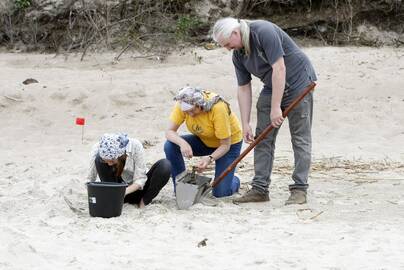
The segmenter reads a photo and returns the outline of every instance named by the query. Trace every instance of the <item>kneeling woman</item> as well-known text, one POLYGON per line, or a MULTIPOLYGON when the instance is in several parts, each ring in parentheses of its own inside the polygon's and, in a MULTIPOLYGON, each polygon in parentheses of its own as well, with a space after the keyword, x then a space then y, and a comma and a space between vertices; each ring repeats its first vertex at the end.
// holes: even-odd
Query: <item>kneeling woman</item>
MULTIPOLYGON (((166 137, 168 141, 165 144, 164 149, 167 159, 172 163, 172 175, 175 189, 175 177, 179 174, 183 172, 185 168, 183 156, 190 158, 194 156, 203 156, 198 166, 199 172, 204 170, 211 162, 215 162, 215 177, 219 176, 240 154, 242 143, 242 133, 239 122, 235 114, 231 112, 229 104, 223 100, 223 98, 214 93, 197 88, 190 87, 186 87, 179 91, 178 95, 174 98, 177 102, 172 111, 170 118, 169 126, 166 132, 166 137), (184 121, 189 131, 193 134, 187 135, 179 136, 177 131, 184 121)), ((218 186, 213 189, 213 196, 218 197, 229 196, 238 191, 240 184, 239 179, 234 176, 234 169, 222 181, 218 186)))
POLYGON ((137 140, 129 137, 125 134, 118 133, 116 134, 104 134, 99 142, 94 145, 91 155, 90 168, 88 179, 90 181, 96 181, 97 173, 101 181, 108 182, 122 182, 124 181, 130 185, 126 189, 124 202, 136 204, 141 208, 150 203, 158 194, 168 181, 171 173, 171 166, 169 160, 163 159, 157 161, 147 172, 144 156, 144 150, 142 144, 137 140))

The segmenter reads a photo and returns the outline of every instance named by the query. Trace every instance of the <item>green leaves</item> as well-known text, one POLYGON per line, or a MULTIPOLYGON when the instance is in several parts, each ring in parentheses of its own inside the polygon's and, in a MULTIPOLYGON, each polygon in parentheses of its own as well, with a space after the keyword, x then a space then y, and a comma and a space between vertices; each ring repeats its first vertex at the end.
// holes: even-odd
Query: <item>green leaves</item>
POLYGON ((22 10, 31 6, 31 0, 14 0, 14 3, 17 10, 22 10))
POLYGON ((178 39, 184 40, 188 39, 186 38, 191 35, 193 31, 197 29, 202 23, 199 18, 190 16, 188 15, 182 15, 177 19, 175 33, 178 39))

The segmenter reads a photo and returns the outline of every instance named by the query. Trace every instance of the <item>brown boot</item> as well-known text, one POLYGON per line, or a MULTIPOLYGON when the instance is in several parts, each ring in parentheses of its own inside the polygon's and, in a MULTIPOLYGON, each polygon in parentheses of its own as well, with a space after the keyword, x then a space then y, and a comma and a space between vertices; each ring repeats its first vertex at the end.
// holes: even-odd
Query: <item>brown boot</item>
POLYGON ((307 202, 306 195, 307 195, 306 191, 297 189, 293 189, 289 192, 291 193, 289 197, 285 203, 285 205, 298 204, 303 204, 307 202))
POLYGON ((269 197, 268 193, 263 193, 258 191, 254 189, 248 190, 245 194, 238 198, 233 199, 233 203, 237 204, 241 203, 256 202, 265 202, 270 200, 269 197))

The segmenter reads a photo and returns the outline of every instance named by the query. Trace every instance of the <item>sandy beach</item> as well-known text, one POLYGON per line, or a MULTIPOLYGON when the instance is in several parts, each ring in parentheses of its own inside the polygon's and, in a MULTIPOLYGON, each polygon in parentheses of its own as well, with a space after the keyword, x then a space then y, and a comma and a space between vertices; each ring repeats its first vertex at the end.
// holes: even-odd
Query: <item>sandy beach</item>
MULTIPOLYGON (((125 204, 121 217, 108 219, 90 217, 88 212, 87 193, 85 184, 91 146, 106 132, 125 132, 143 142, 149 165, 163 157, 164 131, 167 126, 169 113, 174 103, 171 99, 178 89, 187 84, 212 89, 224 96, 239 116, 236 82, 230 53, 223 49, 208 50, 197 48, 175 53, 165 58, 138 58, 136 53, 125 53, 117 63, 112 53, 89 54, 80 62, 81 55, 0 53, 0 150, 0 170, 0 269, 163 269, 404 269, 404 195, 404 48, 324 47, 308 47, 303 49, 312 61, 319 78, 314 96, 313 159, 307 205, 284 206, 294 162, 287 120, 278 134, 275 165, 270 192, 271 202, 234 205, 230 198, 220 199, 217 206, 197 204, 186 210, 177 210, 171 180, 153 203, 144 209, 125 204), (75 117, 85 117, 84 137, 82 142, 82 127, 75 125, 75 117), (32 77, 39 82, 25 85, 21 82, 32 77), (197 245, 205 239, 206 245, 197 245)), ((241 193, 247 189, 253 174, 253 156, 252 152, 240 164, 238 172, 242 182, 241 193)), ((263 84, 253 79, 253 105, 263 84)), ((253 107, 253 124, 255 128, 255 107, 253 107)))

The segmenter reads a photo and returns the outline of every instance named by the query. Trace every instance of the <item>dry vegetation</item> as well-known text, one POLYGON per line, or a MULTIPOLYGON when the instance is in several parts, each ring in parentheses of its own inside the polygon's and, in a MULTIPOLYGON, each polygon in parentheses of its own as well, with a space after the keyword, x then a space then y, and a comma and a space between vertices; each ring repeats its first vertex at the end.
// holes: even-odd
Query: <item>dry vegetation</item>
POLYGON ((207 1, 203 2, 188 0, 152 0, 148 1, 120 0, 101 0, 95 1, 77 0, 61 1, 62 5, 55 5, 53 10, 46 5, 47 1, 35 0, 8 0, 9 6, 0 12, 0 44, 9 48, 26 51, 60 51, 69 52, 73 50, 85 52, 89 49, 97 49, 101 48, 124 51, 130 48, 136 48, 146 53, 150 50, 164 52, 185 42, 200 43, 209 39, 208 35, 212 22, 223 16, 233 16, 247 18, 264 18, 275 22, 293 36, 319 40, 325 45, 333 45, 350 44, 376 46, 383 45, 384 41, 376 37, 363 34, 370 29, 367 25, 376 26, 379 31, 391 31, 398 34, 390 38, 389 45, 403 45, 404 21, 404 6, 400 0, 379 0, 375 1, 359 0, 306 0, 302 1, 290 0, 273 0, 207 1), (209 5, 204 14, 197 8, 203 4, 207 5, 208 1, 209 5), (360 32, 357 27, 366 25, 360 32))
POLYGON ((85 51, 92 47, 97 48, 115 49, 135 47, 142 50, 161 48, 168 44, 174 44, 180 41, 192 40, 203 25, 197 18, 187 15, 189 11, 185 6, 188 1, 182 0, 174 1, 170 0, 148 1, 125 1, 107 1, 88 3, 84 1, 70 1, 69 5, 64 7, 62 12, 53 16, 55 14, 37 13, 35 5, 16 5, 12 12, 2 16, 1 38, 0 43, 9 47, 24 44, 27 51, 36 50, 68 51, 76 50, 85 51))

